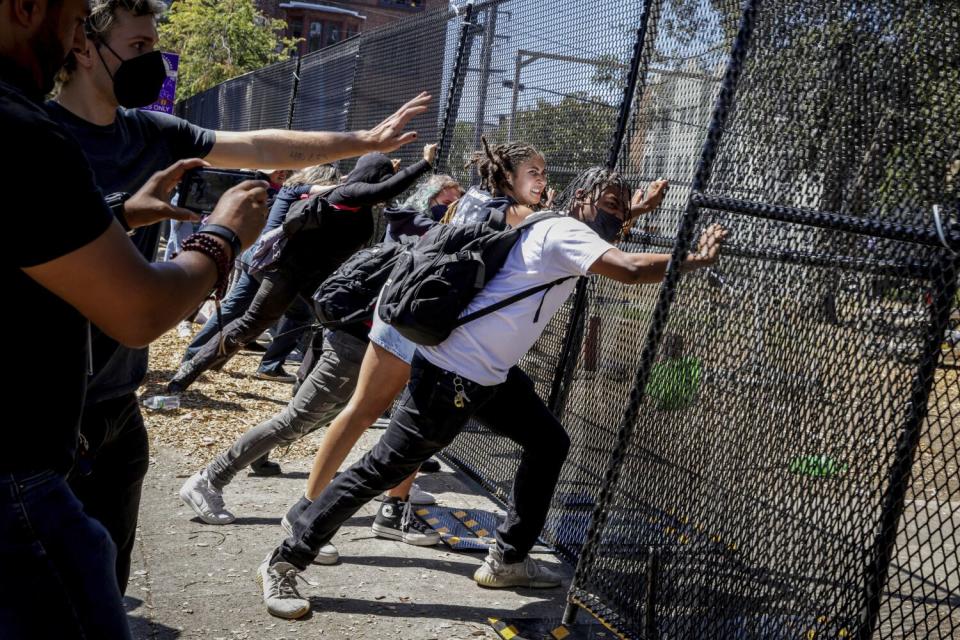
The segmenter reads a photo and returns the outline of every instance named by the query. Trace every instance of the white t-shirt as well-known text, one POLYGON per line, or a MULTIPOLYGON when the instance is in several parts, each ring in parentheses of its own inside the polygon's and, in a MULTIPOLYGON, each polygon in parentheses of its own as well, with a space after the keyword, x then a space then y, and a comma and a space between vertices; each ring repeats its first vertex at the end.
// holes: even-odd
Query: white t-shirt
MULTIPOLYGON (((496 385, 505 381, 508 372, 535 343, 548 323, 575 287, 576 278, 571 278, 547 290, 546 294, 539 292, 455 329, 442 344, 432 347, 419 346, 419 351, 430 363, 484 386, 496 385), (539 306, 540 310, 538 322, 533 321, 539 306)), ((568 216, 540 221, 523 230, 520 238, 510 251, 503 267, 469 305, 463 315, 468 314, 528 289, 568 276, 582 276, 612 246, 581 222, 568 216)))

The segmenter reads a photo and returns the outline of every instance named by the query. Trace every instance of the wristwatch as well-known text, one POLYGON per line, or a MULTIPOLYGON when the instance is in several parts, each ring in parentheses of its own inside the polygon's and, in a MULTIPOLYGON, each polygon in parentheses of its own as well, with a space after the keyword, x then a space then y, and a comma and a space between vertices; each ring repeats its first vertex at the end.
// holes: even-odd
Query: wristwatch
POLYGON ((117 192, 106 195, 104 199, 112 213, 127 233, 131 232, 131 228, 128 223, 125 216, 124 207, 125 202, 131 198, 133 194, 126 192, 117 192))
POLYGON ((238 257, 241 252, 241 242, 239 236, 231 229, 225 226, 216 224, 203 224, 196 233, 206 233, 220 238, 226 241, 232 249, 234 258, 238 257))

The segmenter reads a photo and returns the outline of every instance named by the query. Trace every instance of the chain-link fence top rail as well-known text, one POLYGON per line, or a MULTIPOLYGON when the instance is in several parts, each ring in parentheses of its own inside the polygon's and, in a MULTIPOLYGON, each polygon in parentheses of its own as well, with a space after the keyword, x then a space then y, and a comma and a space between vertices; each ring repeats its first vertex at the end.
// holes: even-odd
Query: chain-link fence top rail
MULTIPOLYGON (((672 300, 662 297, 656 315, 667 323, 650 332, 656 358, 640 367, 645 394, 634 394, 621 433, 627 437, 613 459, 618 475, 598 523, 596 544, 583 557, 571 595, 630 637, 869 637, 879 609, 878 637, 955 637, 958 630, 956 479, 956 373, 935 367, 956 290, 954 264, 931 232, 933 205, 956 205, 945 176, 958 149, 955 61, 960 50, 957 8, 942 3, 760 2, 739 81, 719 134, 711 173, 687 214, 690 222, 721 222, 731 230, 731 243, 717 267, 682 278, 672 300), (932 415, 920 424, 933 376, 932 415), (921 453, 910 470, 917 440, 927 446, 921 453), (824 217, 798 207, 837 214, 824 217)), ((688 7, 699 30, 739 17, 736 3, 695 3, 688 7)), ((657 245, 656 236, 635 228, 634 238, 657 245)))

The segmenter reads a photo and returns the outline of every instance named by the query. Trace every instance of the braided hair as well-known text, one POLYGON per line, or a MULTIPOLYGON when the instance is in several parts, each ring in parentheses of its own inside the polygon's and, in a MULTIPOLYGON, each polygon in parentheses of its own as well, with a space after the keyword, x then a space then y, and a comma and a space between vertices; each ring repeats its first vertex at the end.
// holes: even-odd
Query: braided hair
POLYGON ((632 225, 632 219, 629 209, 629 205, 633 191, 632 186, 620 172, 601 166, 593 166, 583 171, 574 178, 561 193, 556 196, 554 204, 557 210, 569 210, 573 206, 577 190, 583 190, 583 198, 593 206, 597 203, 604 191, 610 188, 619 189, 621 201, 628 207, 626 213, 623 227, 621 231, 621 237, 632 225))
POLYGON ((495 195, 503 195, 510 186, 509 174, 513 174, 522 163, 532 158, 543 158, 542 154, 534 146, 521 142, 513 142, 505 144, 496 144, 491 147, 484 136, 480 136, 484 150, 474 152, 470 160, 464 168, 475 167, 481 179, 480 187, 495 195))

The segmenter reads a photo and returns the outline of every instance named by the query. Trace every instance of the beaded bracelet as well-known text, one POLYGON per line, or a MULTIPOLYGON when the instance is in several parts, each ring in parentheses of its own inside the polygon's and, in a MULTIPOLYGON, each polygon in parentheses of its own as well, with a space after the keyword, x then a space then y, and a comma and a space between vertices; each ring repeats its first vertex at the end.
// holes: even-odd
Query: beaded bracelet
POLYGON ((217 279, 214 290, 214 297, 218 300, 223 298, 226 293, 232 264, 232 260, 222 245, 211 236, 203 233, 194 233, 182 243, 182 251, 196 251, 209 257, 215 264, 217 271, 217 279))

